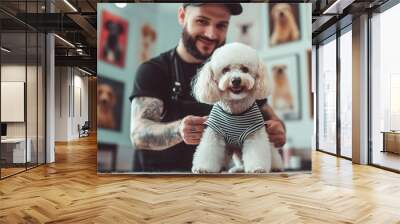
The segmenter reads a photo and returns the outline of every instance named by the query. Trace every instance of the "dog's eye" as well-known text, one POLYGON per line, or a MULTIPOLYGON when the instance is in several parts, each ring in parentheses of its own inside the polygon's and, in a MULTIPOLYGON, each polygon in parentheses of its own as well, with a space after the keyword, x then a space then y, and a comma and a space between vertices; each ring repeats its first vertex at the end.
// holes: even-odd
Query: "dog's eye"
POLYGON ((225 67, 224 69, 223 67, 222 73, 225 73, 230 71, 230 68, 229 67, 225 67))
POLYGON ((249 69, 245 66, 241 66, 240 70, 244 73, 248 73, 249 71, 249 69))

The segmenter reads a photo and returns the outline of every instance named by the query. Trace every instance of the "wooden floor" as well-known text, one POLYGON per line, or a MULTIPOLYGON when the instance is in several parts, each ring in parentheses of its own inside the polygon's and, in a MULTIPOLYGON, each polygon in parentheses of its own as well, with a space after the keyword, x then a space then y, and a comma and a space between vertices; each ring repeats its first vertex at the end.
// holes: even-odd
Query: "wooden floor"
POLYGON ((166 176, 158 177, 142 177, 125 175, 113 176, 97 176, 96 171, 96 142, 94 138, 84 138, 84 140, 67 144, 58 144, 56 151, 56 163, 39 167, 0 181, 0 223, 172 223, 374 223, 400 223, 400 175, 369 166, 352 165, 350 161, 341 159, 319 152, 313 152, 313 173, 284 176, 270 176, 203 177, 199 176, 189 177, 166 176))
POLYGON ((400 170, 400 155, 398 154, 393 153, 389 152, 382 152, 378 150, 375 150, 373 154, 373 163, 379 165, 393 169, 398 170, 400 170))
POLYGON ((24 166, 23 168, 1 168, 1 176, 2 178, 5 177, 15 174, 19 172, 25 171, 26 170, 24 166))
POLYGON ((30 164, 28 163, 26 168, 24 164, 20 165, 17 166, 19 167, 13 167, 1 168, 1 178, 4 178, 24 171, 28 169, 32 169, 36 167, 38 165, 30 163, 32 164, 30 164))

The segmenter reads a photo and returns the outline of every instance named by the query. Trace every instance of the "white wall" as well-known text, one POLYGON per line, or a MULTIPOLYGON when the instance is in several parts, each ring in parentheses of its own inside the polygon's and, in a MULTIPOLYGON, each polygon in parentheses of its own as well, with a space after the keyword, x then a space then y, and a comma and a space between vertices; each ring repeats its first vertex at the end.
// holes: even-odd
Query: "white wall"
MULTIPOLYGON (((25 82, 25 76, 26 72, 25 69, 26 69, 25 65, 2 65, 1 68, 1 81, 12 81, 25 82)), ((13 122, 11 123, 7 123, 7 136, 10 137, 25 137, 25 123, 23 122, 13 122)), ((7 110, 7 108, 1 108, 1 110, 7 110)), ((32 68, 28 67, 28 71, 32 68)))
MULTIPOLYGON (((72 137, 73 138, 77 138, 79 137, 78 128, 78 123, 81 127, 83 125, 85 121, 88 121, 88 80, 87 76, 84 77, 80 75, 84 73, 78 73, 78 75, 76 74, 77 70, 74 70, 74 83, 73 81, 74 90, 72 98, 74 99, 74 106, 73 111, 76 113, 72 113, 71 128, 72 128, 70 133, 72 137)), ((71 105, 73 105, 72 102, 71 105)))
MULTIPOLYGON (((24 66, 20 65, 2 65, 1 68, 1 81, 18 81, 25 82, 25 76, 26 72, 25 69, 26 69, 24 64, 24 66)), ((26 126, 24 122, 10 122, 12 123, 7 123, 7 137, 25 137, 25 126, 26 126)), ((1 108, 1 110, 5 110, 8 108, 1 108)))
POLYGON ((68 73, 68 67, 56 67, 55 70, 55 99, 55 141, 68 141, 67 119, 69 115, 68 110, 68 102, 69 98, 68 93, 69 78, 68 73))
POLYGON ((85 75, 75 68, 69 67, 56 67, 56 75, 55 108, 56 131, 55 136, 55 141, 67 141, 79 138, 78 137, 78 124, 83 125, 88 119, 88 78, 82 75, 85 75), (80 105, 82 111, 80 112, 80 105))

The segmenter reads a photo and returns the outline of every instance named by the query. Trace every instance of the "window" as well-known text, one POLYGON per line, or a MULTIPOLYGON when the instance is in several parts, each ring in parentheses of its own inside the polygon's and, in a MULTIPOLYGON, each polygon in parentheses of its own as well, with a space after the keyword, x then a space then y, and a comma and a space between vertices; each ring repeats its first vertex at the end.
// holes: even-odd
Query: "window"
POLYGON ((346 29, 340 37, 340 154, 345 157, 352 158, 352 36, 351 25, 347 31, 346 29))
POLYGON ((379 14, 375 14, 371 19, 371 61, 372 59, 371 67, 372 68, 371 75, 371 115, 372 155, 372 164, 377 165, 396 170, 400 170, 400 155, 392 152, 385 144, 395 144, 393 148, 400 149, 400 142, 394 139, 400 139, 400 133, 396 134, 391 132, 400 129, 400 105, 399 101, 400 91, 400 65, 399 60, 400 44, 399 46, 400 32, 392 27, 398 27, 398 21, 400 21, 400 5, 397 5, 379 14), (393 139, 384 139, 385 135, 393 139))
POLYGON ((324 151, 332 153, 336 153, 336 40, 334 35, 331 40, 324 44, 319 46, 318 51, 318 120, 319 118, 318 127, 318 149, 324 151))

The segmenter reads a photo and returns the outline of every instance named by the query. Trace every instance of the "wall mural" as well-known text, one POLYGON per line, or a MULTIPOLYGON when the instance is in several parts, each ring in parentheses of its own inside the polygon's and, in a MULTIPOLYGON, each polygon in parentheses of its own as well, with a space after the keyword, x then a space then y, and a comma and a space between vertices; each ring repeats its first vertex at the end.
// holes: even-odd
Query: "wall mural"
MULTIPOLYGON (((311 13, 311 4, 263 3, 241 3, 243 11, 240 15, 231 16, 226 36, 226 47, 219 57, 225 59, 210 63, 209 56, 201 57, 201 54, 211 54, 218 41, 212 40, 198 32, 193 35, 195 25, 186 23, 182 26, 178 22, 177 13, 182 3, 131 3, 121 10, 112 3, 100 3, 98 7, 99 51, 98 74, 98 173, 163 174, 182 174, 215 173, 219 174, 244 173, 311 172, 311 139, 313 127, 310 104, 309 59, 308 53, 311 49, 310 25, 311 13), (213 81, 223 83, 221 77, 228 77, 231 71, 240 74, 240 82, 234 85, 233 80, 226 78, 228 88, 235 98, 245 94, 244 87, 253 80, 259 89, 260 77, 265 77, 265 93, 270 92, 269 97, 257 99, 256 108, 269 107, 282 122, 279 127, 283 124, 285 141, 279 146, 267 131, 275 126, 268 116, 261 116, 260 137, 245 137, 242 145, 232 144, 237 140, 228 137, 239 130, 238 126, 229 128, 222 128, 220 132, 211 132, 210 113, 214 101, 207 102, 207 97, 219 96, 212 93, 213 81), (189 53, 203 59, 203 63, 199 64, 184 63, 172 50, 177 46, 181 37, 189 53), (249 160, 245 145, 252 138, 270 140, 256 146, 264 153, 269 146, 273 151, 249 160), (205 93, 204 98, 194 98, 195 93, 192 88, 201 75, 207 77, 204 85, 198 88, 200 93, 205 93), (211 65, 225 62, 229 64, 223 70, 210 73, 211 65), (273 169, 264 167, 266 161, 277 161, 276 157, 282 164, 276 169, 276 163, 272 165, 273 169), (256 51, 258 60, 250 60, 249 49, 256 51), (226 147, 216 150, 215 141, 219 141, 226 147), (208 153, 200 152, 200 142, 211 147, 203 147, 208 153), (234 67, 238 61, 242 61, 241 66, 234 67), (233 41, 246 45, 232 45, 233 41), (203 164, 221 164, 215 167, 203 164), (184 131, 176 127, 188 127, 184 131), (213 77, 215 72, 221 75, 213 77), (264 165, 257 166, 257 161, 264 165)), ((207 21, 199 21, 195 24, 207 26, 207 21)))

